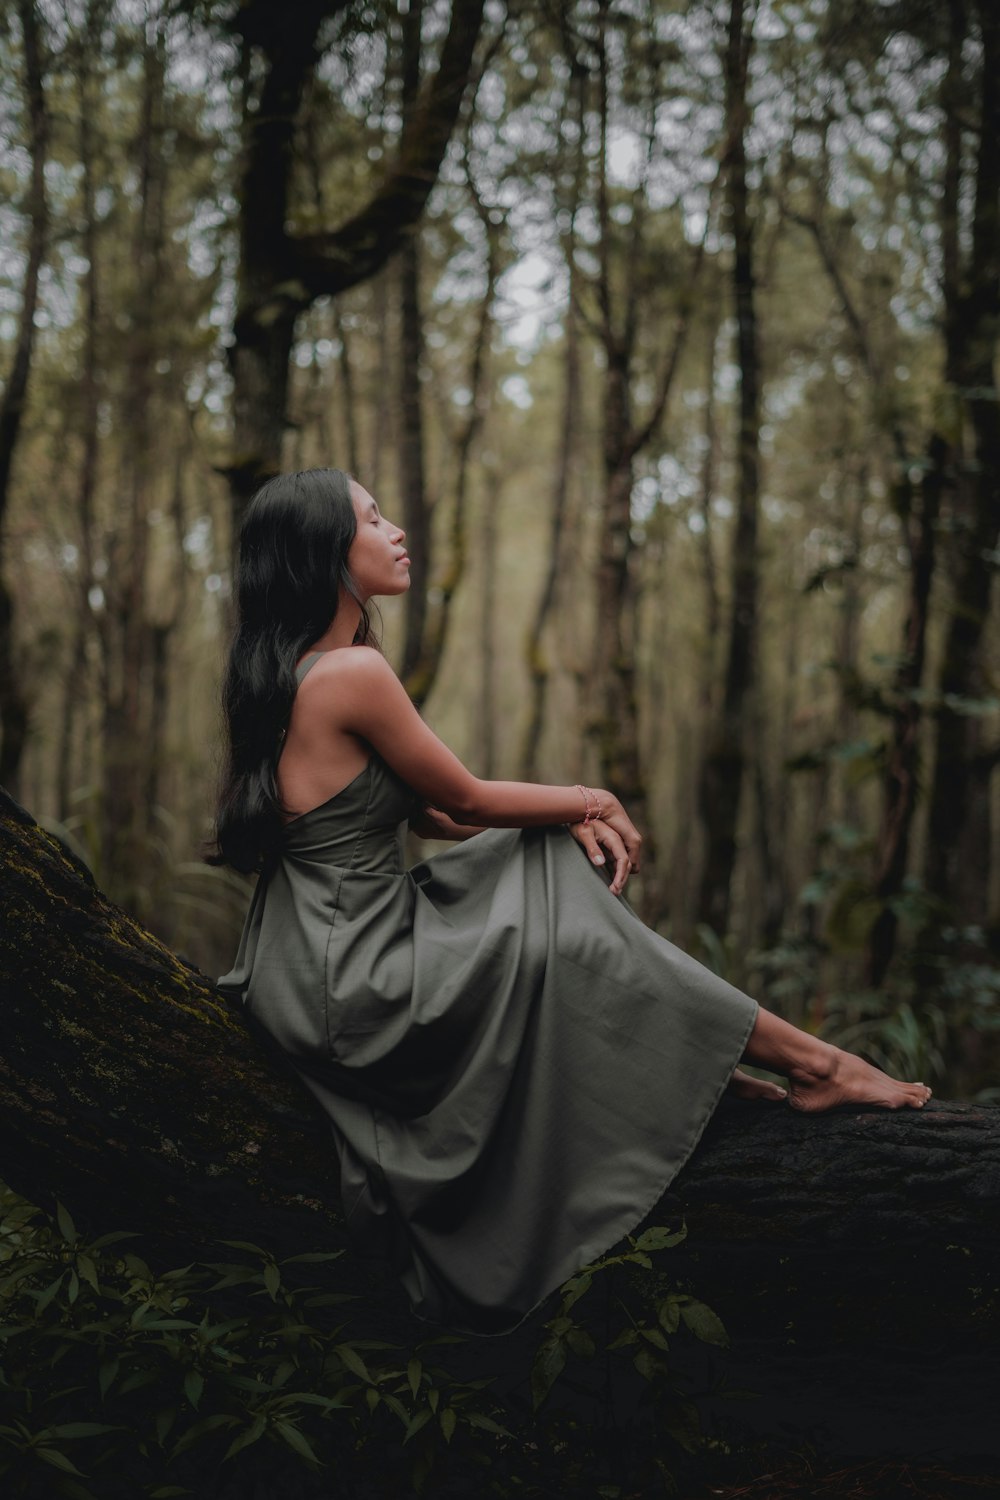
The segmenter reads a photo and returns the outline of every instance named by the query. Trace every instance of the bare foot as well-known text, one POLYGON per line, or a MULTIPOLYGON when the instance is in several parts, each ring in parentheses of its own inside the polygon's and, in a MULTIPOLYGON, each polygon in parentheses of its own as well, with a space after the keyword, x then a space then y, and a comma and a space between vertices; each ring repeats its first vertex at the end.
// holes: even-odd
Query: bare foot
POLYGON ((898 1082, 860 1058, 828 1044, 822 1044, 825 1052, 809 1067, 797 1065, 789 1069, 789 1103, 793 1108, 806 1112, 819 1112, 845 1104, 869 1104, 889 1109, 922 1108, 931 1096, 931 1089, 921 1083, 898 1082))
POLYGON ((749 1076, 737 1068, 726 1086, 736 1097, 751 1100, 765 1100, 779 1102, 787 1098, 787 1091, 778 1084, 749 1076))

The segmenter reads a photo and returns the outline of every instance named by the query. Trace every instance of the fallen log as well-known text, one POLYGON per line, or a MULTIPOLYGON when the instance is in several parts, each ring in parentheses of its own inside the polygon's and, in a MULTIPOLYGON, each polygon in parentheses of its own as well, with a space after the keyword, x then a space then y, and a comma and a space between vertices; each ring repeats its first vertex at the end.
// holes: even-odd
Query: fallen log
MULTIPOLYGON (((133 1229, 167 1265, 201 1257, 217 1238, 249 1239, 282 1256, 345 1244, 328 1122, 288 1066, 214 987, 100 895, 83 866, 0 791, 0 1010, 5 1034, 0 1066, 0 1178, 43 1208, 63 1201, 81 1226, 133 1229)), ((1000 1110, 937 1102, 921 1113, 847 1110, 810 1118, 786 1108, 733 1103, 720 1108, 689 1164, 647 1222, 687 1221, 688 1240, 677 1265, 722 1317, 739 1348, 788 1372, 820 1350, 875 1371, 901 1360, 946 1361, 961 1350, 969 1391, 966 1414, 977 1410, 977 1382, 995 1379, 1000 1296, 1000 1110)), ((356 1255, 337 1261, 338 1283, 376 1297, 382 1316, 408 1323, 400 1294, 356 1255)), ((525 1336, 537 1339, 543 1312, 525 1336)))

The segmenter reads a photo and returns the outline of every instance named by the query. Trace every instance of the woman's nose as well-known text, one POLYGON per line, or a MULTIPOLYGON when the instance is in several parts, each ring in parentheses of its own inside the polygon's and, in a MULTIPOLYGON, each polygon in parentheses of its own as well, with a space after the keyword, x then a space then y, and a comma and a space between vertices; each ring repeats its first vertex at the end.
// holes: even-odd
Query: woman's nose
POLYGON ((402 541, 406 535, 405 531, 402 527, 394 525, 392 529, 393 531, 393 540, 396 542, 402 541))

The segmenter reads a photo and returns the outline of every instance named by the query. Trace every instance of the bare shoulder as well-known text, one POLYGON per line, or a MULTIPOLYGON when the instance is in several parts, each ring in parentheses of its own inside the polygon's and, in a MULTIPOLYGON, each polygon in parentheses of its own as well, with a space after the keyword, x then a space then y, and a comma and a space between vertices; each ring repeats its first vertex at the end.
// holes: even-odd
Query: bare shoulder
POLYGON ((403 692, 402 685, 393 669, 381 652, 372 647, 359 645, 327 651, 301 684, 308 696, 318 703, 336 701, 341 703, 373 696, 381 697, 403 692))

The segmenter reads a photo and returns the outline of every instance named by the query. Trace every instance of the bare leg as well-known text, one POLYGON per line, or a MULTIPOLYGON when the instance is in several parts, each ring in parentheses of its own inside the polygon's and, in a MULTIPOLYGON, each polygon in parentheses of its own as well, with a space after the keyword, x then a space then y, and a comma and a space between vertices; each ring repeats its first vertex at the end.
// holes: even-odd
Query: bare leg
POLYGON ((921 1108, 932 1093, 923 1083, 901 1083, 857 1057, 800 1030, 760 1007, 755 1025, 743 1056, 751 1064, 784 1074, 789 1080, 788 1100, 791 1106, 802 1111, 817 1112, 842 1104, 865 1103, 892 1109, 906 1107, 921 1108))

